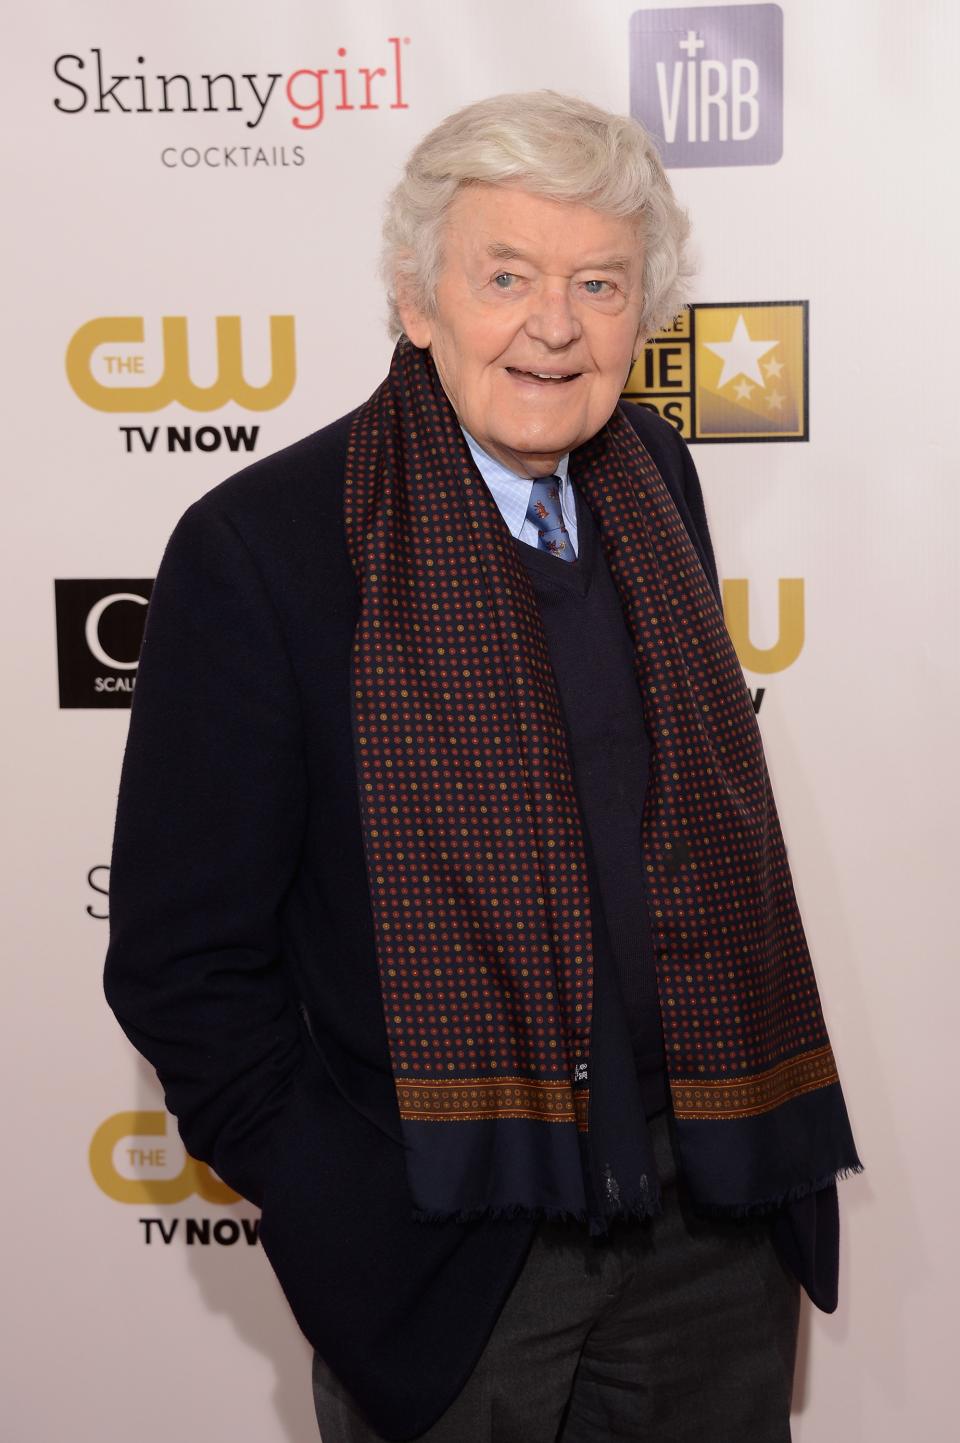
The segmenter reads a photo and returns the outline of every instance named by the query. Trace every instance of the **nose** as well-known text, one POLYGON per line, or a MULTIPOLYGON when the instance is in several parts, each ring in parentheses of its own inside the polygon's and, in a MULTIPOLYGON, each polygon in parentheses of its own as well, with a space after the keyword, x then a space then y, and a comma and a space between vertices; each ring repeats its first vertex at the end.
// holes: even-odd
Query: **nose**
POLYGON ((527 334, 552 350, 563 349, 580 338, 581 326, 574 310, 568 281, 559 279, 555 282, 546 280, 535 290, 525 324, 527 334))

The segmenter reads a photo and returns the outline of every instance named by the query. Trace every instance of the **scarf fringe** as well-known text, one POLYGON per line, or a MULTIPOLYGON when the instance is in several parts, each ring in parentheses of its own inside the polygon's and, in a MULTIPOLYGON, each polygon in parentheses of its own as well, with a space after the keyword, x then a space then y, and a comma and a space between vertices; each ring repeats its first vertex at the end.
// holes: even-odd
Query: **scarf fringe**
POLYGON ((809 1181, 799 1183, 774 1196, 744 1205, 712 1204, 694 1201, 694 1208, 698 1213, 713 1217, 748 1217, 770 1215, 785 1206, 826 1188, 838 1181, 864 1172, 864 1165, 858 1160, 854 1163, 840 1168, 809 1181))
MULTIPOLYGON (((589 1225, 591 1234, 603 1234, 611 1224, 624 1221, 644 1221, 663 1214, 662 1202, 659 1197, 650 1204, 638 1203, 598 1219, 583 1209, 571 1209, 519 1204, 483 1205, 455 1210, 413 1209, 412 1219, 420 1223, 467 1223, 481 1221, 555 1221, 589 1225)), ((858 1161, 787 1189, 774 1196, 744 1205, 712 1204, 694 1201, 694 1208, 698 1213, 713 1217, 745 1218, 772 1214, 782 1207, 826 1188, 838 1181, 862 1173, 865 1165, 858 1161)))
POLYGON ((598 1228, 602 1231, 606 1224, 626 1220, 641 1221, 655 1217, 664 1211, 659 1197, 651 1203, 636 1203, 598 1220, 585 1209, 570 1209, 537 1205, 533 1206, 522 1204, 484 1205, 454 1210, 413 1209, 412 1217, 415 1222, 431 1223, 526 1220, 530 1221, 569 1222, 589 1226, 592 1233, 598 1228))

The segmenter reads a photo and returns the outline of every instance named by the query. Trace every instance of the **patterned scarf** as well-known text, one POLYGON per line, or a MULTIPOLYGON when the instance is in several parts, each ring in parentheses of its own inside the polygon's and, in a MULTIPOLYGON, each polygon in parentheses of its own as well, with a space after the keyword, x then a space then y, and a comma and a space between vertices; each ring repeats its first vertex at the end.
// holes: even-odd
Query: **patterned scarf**
MULTIPOLYGON (((600 1232, 611 1217, 659 1210, 655 1170, 622 1059, 630 1053, 607 980, 595 976, 591 887, 565 729, 534 590, 497 508, 474 464, 428 353, 400 340, 388 377, 358 413, 347 448, 345 532, 361 595, 352 659, 354 742, 380 983, 415 1215, 426 1220, 519 1214, 586 1218, 600 1232)), ((594 517, 632 638, 651 751, 642 838, 670 1094, 684 1173, 694 1200, 706 1212, 764 1212, 860 1168, 822 1014, 751 702, 722 614, 668 490, 629 421, 618 409, 600 432, 571 456, 571 475, 594 517)))

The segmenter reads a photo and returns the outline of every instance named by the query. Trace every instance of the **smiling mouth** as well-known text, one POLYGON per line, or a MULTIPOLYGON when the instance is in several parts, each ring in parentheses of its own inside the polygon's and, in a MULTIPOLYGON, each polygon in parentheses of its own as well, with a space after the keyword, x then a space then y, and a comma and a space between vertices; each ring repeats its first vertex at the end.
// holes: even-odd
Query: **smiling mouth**
POLYGON ((509 366, 505 368, 508 373, 521 379, 551 385, 557 385, 564 384, 578 378, 581 373, 555 373, 524 370, 509 366))

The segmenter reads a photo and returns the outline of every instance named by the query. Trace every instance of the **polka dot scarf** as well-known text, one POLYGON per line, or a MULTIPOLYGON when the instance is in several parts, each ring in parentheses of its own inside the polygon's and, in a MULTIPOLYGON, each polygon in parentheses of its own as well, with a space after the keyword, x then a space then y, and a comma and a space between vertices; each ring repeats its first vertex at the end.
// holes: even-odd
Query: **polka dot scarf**
MULTIPOLYGON (((497 507, 475 467, 428 353, 401 339, 387 379, 358 413, 347 448, 345 532, 361 594, 352 661, 355 755, 383 1005, 415 1208, 425 1218, 507 1211, 584 1215, 583 1143, 592 1126, 591 1081, 604 1040, 595 1029, 590 903, 584 846, 564 725, 535 594, 497 507)), ((571 456, 571 475, 594 516, 630 630, 652 751, 642 837, 671 1100, 686 1169, 695 1197, 716 1211, 754 1211, 824 1185, 840 1172, 859 1169, 773 802, 754 710, 719 608, 665 484, 627 419, 617 410, 600 433, 571 456)))

